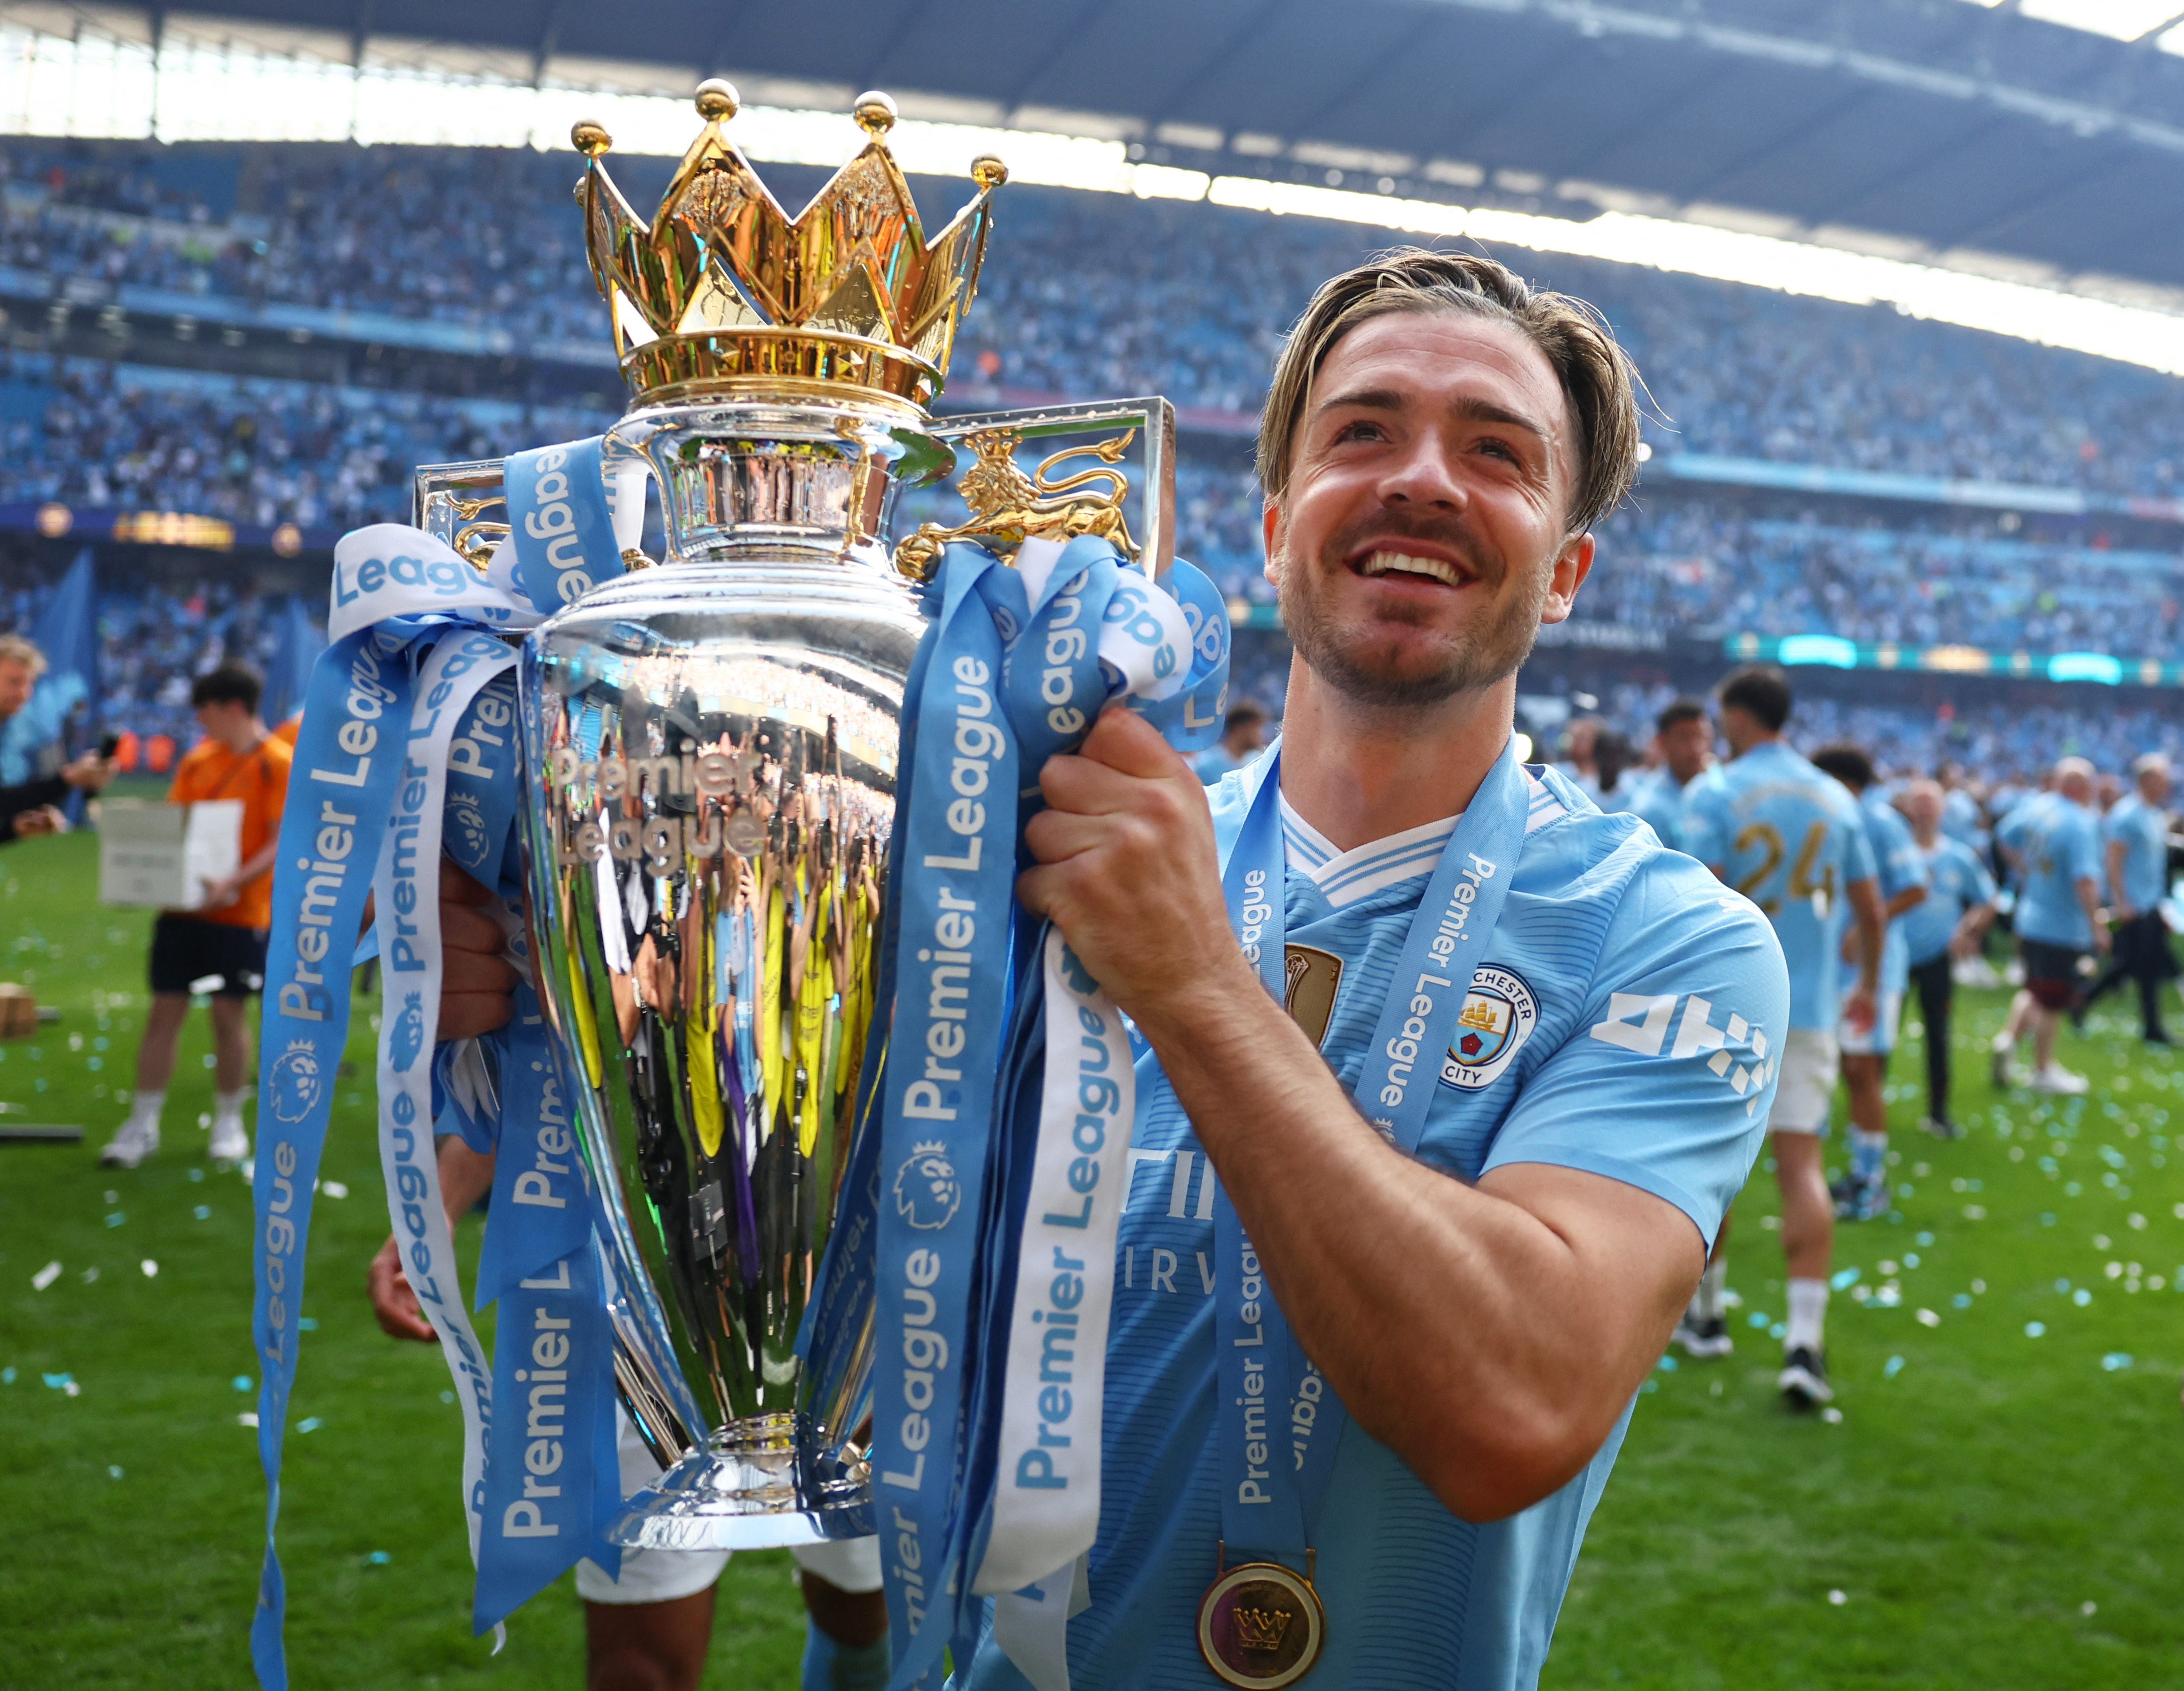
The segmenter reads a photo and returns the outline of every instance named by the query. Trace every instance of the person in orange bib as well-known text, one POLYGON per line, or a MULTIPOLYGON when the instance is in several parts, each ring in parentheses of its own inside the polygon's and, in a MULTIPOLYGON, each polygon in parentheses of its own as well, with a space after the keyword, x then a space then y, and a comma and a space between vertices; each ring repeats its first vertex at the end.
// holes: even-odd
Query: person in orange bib
POLYGON ((133 1169, 159 1149, 160 1115, 175 1064, 178 1038, 193 994, 209 994, 215 1056, 215 1103, 209 1153, 216 1162, 240 1163, 250 1152, 242 1113, 250 1060, 248 1001, 261 988, 271 904, 272 870, 292 758, 292 746, 270 735, 259 715, 262 681, 247 667, 229 662, 197 678, 191 698, 205 737, 180 760, 167 797, 174 804, 231 798, 243 803, 238 867, 222 881, 209 883, 194 909, 162 911, 155 922, 149 960, 152 1004, 137 1055, 132 1113, 100 1155, 103 1165, 133 1169))

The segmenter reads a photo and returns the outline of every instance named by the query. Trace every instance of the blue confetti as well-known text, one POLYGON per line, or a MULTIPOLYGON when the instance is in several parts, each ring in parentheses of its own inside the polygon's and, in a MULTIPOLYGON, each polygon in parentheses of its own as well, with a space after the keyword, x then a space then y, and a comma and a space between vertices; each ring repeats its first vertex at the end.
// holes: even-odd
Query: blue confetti
POLYGON ((1649 1377, 1642 1382, 1640 1388, 1641 1393, 1650 1393, 1658 1390, 1658 1382, 1652 1378, 1649 1377))
POLYGON ((1905 1254, 1903 1260, 1904 1267, 1915 1268, 1920 1265, 1920 1258, 1915 1251, 1905 1254))
POLYGON ((105 1224, 109 1229, 118 1227, 125 1222, 125 1215, 120 1212, 114 1212, 107 1215, 104 1219, 105 1224))
POLYGON ((209 1220, 212 1213, 209 1206, 198 1205, 193 1210, 194 1218, 201 1221, 209 1220))
POLYGON ((64 1390, 72 1382, 72 1376, 68 1373, 44 1373, 42 1377, 46 1386, 50 1389, 64 1390))
POLYGON ((1659 1360, 1658 1366, 1662 1371, 1672 1372, 1676 1371, 1679 1366, 1677 1359, 1672 1355, 1664 1354, 1659 1360))
POLYGON ((2081 1288, 2071 1294, 2071 1302, 2080 1309, 2089 1305, 2092 1300, 2092 1293, 2087 1288, 2081 1288))
POLYGON ((1930 1231, 1922 1231, 1916 1235, 1914 1242, 1922 1248, 1930 1247, 1936 1243, 1936 1235, 1930 1231))
POLYGON ((1892 1355, 1884 1365, 1882 1371, 1884 1379, 1892 1379, 1901 1371, 1904 1365, 1904 1358, 1900 1355, 1892 1355))
POLYGON ((2101 1360, 2101 1365, 2104 1371, 2114 1372, 2127 1369, 2132 1366, 2133 1359, 2130 1354, 2117 1352, 2104 1354, 2101 1360))
POLYGON ((2045 1334, 2046 1330, 2044 1323, 2036 1321, 2026 1322, 2024 1331, 2026 1337, 2036 1338, 2045 1334))
POLYGON ((296 1324, 300 1331, 315 1331, 319 1324, 315 1317, 299 1317, 296 1324))
POLYGON ((202 1182, 204 1177, 203 1171, 200 1168, 192 1167, 187 1171, 187 1178, 193 1182, 202 1182))
POLYGON ((111 1479, 119 1480, 124 1477, 124 1470, 117 1466, 109 1465, 107 1470, 111 1479))
POLYGON ((239 1375, 233 1377, 232 1383, 233 1389, 239 1393, 248 1393, 253 1389, 254 1382, 251 1377, 245 1375, 239 1375))
POLYGON ((17 1377, 17 1370, 12 1366, 0 1367, 0 1384, 13 1385, 17 1377))
POLYGON ((2055 1282, 2055 1291, 2059 1294, 2068 1294, 2071 1289, 2071 1283, 2068 1278, 2059 1278, 2055 1282))
POLYGON ((314 1416, 304 1419, 297 1425, 297 1432, 300 1434, 314 1432, 323 1425, 321 1419, 314 1416))
POLYGON ((367 1554, 364 1559, 367 1566, 386 1566, 391 1562, 391 1557, 388 1552, 382 1550, 376 1550, 367 1554))
POLYGON ((1969 1293, 1960 1293, 1953 1295, 1951 1300, 1952 1307, 1960 1310, 1967 1309, 1971 1306, 1972 1299, 1969 1293))
POLYGON ((2042 1227, 2052 1227, 2057 1224, 2057 1215, 2052 1212, 2043 1212, 2040 1218, 2042 1227))
POLYGON ((1748 1326, 1754 1329, 1764 1329, 1769 1323, 1769 1318, 1765 1313, 1754 1310, 1747 1318, 1748 1326))
POLYGON ((1862 1276, 1862 1270, 1856 1266, 1850 1266, 1838 1271, 1830 1277, 1830 1283, 1833 1290, 1839 1292, 1846 1290, 1858 1282, 1862 1276))
POLYGON ((1786 1335, 1786 1324, 1775 1321, 1769 1326, 1769 1332, 1770 1337, 1776 1339, 1783 1338, 1786 1335))

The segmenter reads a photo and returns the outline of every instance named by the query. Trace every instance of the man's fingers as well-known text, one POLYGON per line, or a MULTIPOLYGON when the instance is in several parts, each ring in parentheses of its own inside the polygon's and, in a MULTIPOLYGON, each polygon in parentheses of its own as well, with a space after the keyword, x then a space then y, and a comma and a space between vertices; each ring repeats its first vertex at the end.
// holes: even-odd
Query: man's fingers
POLYGON ((1025 843, 1034 858, 1041 864, 1058 863, 1114 839, 1117 825, 1108 816, 1073 813, 1062 809, 1050 809, 1036 814, 1025 826, 1025 843))
POLYGON ((375 1255, 367 1273, 367 1290, 378 1325, 391 1337, 429 1343, 437 1338, 433 1329, 422 1319, 421 1307, 399 1265, 398 1246, 391 1237, 375 1255))
POLYGON ((482 906, 490 900, 490 891, 453 862, 443 856, 440 863, 440 898, 443 905, 452 903, 468 906, 482 906))
POLYGON ((1155 780, 1189 772, 1189 766, 1157 730, 1133 710, 1117 704, 1105 709, 1083 745, 1083 757, 1131 776, 1155 780))
POLYGON ((482 910, 468 904, 443 903, 442 909, 442 940, 444 949, 498 956, 505 948, 506 939, 501 926, 482 910))
POLYGON ((513 1013, 513 1000, 507 992, 449 993, 443 988, 436 1032, 437 1038, 443 1042, 478 1037, 506 1025, 513 1013))

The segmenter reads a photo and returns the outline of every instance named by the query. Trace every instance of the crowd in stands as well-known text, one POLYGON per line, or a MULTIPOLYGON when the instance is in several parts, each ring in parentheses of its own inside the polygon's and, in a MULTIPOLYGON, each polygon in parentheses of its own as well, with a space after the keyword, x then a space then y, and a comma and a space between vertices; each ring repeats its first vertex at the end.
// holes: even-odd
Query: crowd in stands
MULTIPOLYGON (((217 576, 185 584, 102 580, 98 609, 99 698, 88 720, 147 744, 163 736, 184 749, 198 737, 189 696, 192 681, 230 659, 247 663, 263 675, 273 672, 279 643, 276 620, 281 598, 217 576)), ((50 580, 14 576, 0 581, 0 631, 29 635, 54 583, 50 580)), ((323 625, 325 607, 322 598, 308 603, 314 620, 323 625)))
MULTIPOLYGON (((0 153, 0 264, 54 279, 131 281, 190 293, 355 309, 510 329, 522 344, 600 339, 605 328, 568 200, 574 159, 504 150, 173 147, 23 141, 0 153)), ((1598 303, 1645 370, 1657 415, 1646 426, 1655 454, 1698 452, 2155 496, 2184 492, 2184 384, 2131 368, 1898 316, 1591 261, 1514 253, 1535 278, 1598 303)), ((1797 517, 1659 482, 1608 521, 1579 617, 1709 642, 1728 633, 1832 633, 1863 641, 2173 658, 2184 561, 2144 525, 2119 540, 2091 528, 2015 532, 2014 520, 1821 501, 1797 517)), ((610 419, 588 411, 52 359, 17 341, 0 355, 0 503, 175 510, 321 532, 406 515, 411 467, 594 432, 610 419)), ((1166 393, 1181 405, 1255 411, 1284 331, 1318 281, 1393 238, 1373 230, 1129 197, 1011 187, 954 364, 958 384, 1009 394, 1166 393)), ((244 600, 148 588, 110 602, 110 704, 157 728, 192 674, 224 651, 252 657, 257 611, 244 600)), ((2109 764, 2168 738, 2167 726, 2010 709, 1936 721, 1869 706, 1871 721, 1850 731, 1892 764, 1930 763, 1945 743, 1993 768, 2034 767, 2075 737, 2109 764)), ((1259 492, 1241 442, 1188 437, 1177 483, 1178 543, 1232 598, 1262 604, 1259 492)), ((1240 687, 1278 705, 1284 661, 1279 641, 1240 645, 1240 687)), ((615 166, 634 203, 650 207, 672 162, 630 159, 615 166)), ((819 170, 764 168, 792 209, 825 179, 819 170)), ((958 516, 950 495, 906 500, 902 520, 958 516)), ((963 185, 918 181, 928 215, 944 214, 963 185)))
MULTIPOLYGON (((595 339, 607 332, 568 197, 575 159, 516 150, 307 147, 250 153, 246 192, 239 149, 11 145, 0 226, 0 263, 31 271, 505 327, 523 344, 595 339)), ((1661 417, 1648 430, 1656 448, 2164 498, 2184 488, 2184 386, 2153 373, 1898 315, 1591 260, 1513 253, 1529 275, 1598 303, 1638 359, 1661 417)), ((1003 199, 978 303, 959 342, 957 366, 1006 388, 1084 396, 1160 392, 1185 405, 1256 411, 1280 337, 1318 281, 1395 240, 1386 231, 1123 197, 1012 187, 1003 199)), ((632 158, 615 166, 633 201, 649 210, 670 162, 632 158)), ((766 166, 762 172, 793 210, 824 178, 819 170, 766 166)), ((963 185, 919 180, 929 216, 943 215, 963 185)))
POLYGON ((611 420, 577 411, 270 381, 184 382, 120 378, 112 366, 77 359, 51 371, 48 359, 0 354, 0 418, 4 418, 4 454, 0 454, 0 503, 58 501, 70 507, 149 509, 215 516, 240 524, 343 530, 369 522, 406 520, 414 465, 485 457, 597 431, 611 420))

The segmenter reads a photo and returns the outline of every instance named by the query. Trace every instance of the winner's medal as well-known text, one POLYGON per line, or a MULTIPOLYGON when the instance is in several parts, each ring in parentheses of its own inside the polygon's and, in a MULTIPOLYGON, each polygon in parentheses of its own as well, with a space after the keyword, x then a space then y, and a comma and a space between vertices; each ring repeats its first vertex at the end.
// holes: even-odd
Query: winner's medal
POLYGON ((1325 1611, 1311 1579, 1316 1554, 1306 1550, 1306 1573, 1301 1577, 1279 1562, 1253 1561, 1225 1570, 1225 1542, 1217 1559, 1217 1577, 1201 1601, 1197 1623, 1198 1646, 1210 1669, 1226 1683, 1242 1688, 1279 1688, 1294 1684, 1310 1672, 1323 1650, 1326 1633, 1325 1611))

